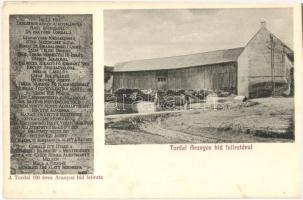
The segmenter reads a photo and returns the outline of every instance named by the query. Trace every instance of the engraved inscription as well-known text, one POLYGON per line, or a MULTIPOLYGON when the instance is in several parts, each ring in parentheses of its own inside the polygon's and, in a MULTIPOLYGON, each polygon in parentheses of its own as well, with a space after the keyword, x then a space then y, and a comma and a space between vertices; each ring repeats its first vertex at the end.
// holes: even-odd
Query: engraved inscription
POLYGON ((93 172, 93 92, 92 15, 10 15, 10 108, 11 174, 84 174, 93 172))

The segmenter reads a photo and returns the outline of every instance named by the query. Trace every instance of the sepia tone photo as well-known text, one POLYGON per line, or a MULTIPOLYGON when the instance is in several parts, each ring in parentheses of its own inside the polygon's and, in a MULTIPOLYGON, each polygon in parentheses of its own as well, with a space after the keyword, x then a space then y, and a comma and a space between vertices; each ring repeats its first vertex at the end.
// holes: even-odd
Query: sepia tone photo
POLYGON ((3 96, 3 192, 5 198, 164 198, 172 199, 187 198, 301 198, 301 116, 302 33, 302 8, 300 3, 233 3, 123 2, 23 2, 5 2, 3 8, 3 96))
POLYGON ((94 169, 93 113, 93 54, 92 15, 10 15, 9 22, 10 40, 10 174, 92 174, 94 169))
POLYGON ((130 144, 210 143, 233 143, 294 142, 294 63, 293 40, 293 10, 289 8, 243 8, 239 9, 180 9, 108 10, 104 11, 104 52, 105 132, 105 144, 111 145, 130 144))

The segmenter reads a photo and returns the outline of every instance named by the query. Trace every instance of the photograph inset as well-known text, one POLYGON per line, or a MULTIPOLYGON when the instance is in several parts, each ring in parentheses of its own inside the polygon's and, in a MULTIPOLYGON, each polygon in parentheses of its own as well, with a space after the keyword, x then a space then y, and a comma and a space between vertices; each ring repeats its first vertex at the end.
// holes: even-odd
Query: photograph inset
POLYGON ((246 9, 188 9, 108 10, 104 11, 104 28, 105 64, 104 68, 105 114, 105 143, 109 145, 124 144, 160 144, 183 143, 241 143, 264 142, 294 142, 294 65, 292 8, 248 8, 246 9))

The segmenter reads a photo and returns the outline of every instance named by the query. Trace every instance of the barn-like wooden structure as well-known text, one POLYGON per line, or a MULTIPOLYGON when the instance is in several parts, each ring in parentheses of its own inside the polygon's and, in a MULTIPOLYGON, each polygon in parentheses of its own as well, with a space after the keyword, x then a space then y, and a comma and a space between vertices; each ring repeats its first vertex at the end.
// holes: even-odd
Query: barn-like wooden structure
POLYGON ((194 54, 151 59, 138 60, 118 63, 114 66, 113 75, 113 91, 122 88, 138 89, 169 90, 176 90, 181 89, 194 90, 205 89, 227 91, 240 95, 248 96, 258 96, 258 91, 254 88, 267 87, 274 85, 283 85, 287 87, 291 84, 291 80, 290 74, 293 67, 293 51, 263 25, 260 29, 244 47, 213 51, 194 54))

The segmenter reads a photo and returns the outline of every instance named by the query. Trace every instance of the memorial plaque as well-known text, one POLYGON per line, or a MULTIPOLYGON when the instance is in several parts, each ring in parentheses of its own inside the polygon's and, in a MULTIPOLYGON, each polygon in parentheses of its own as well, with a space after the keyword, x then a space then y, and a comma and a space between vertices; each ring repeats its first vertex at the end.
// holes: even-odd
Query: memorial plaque
POLYGON ((10 126, 11 154, 10 160, 11 174, 88 174, 93 173, 93 88, 93 54, 92 15, 10 15, 10 126))

